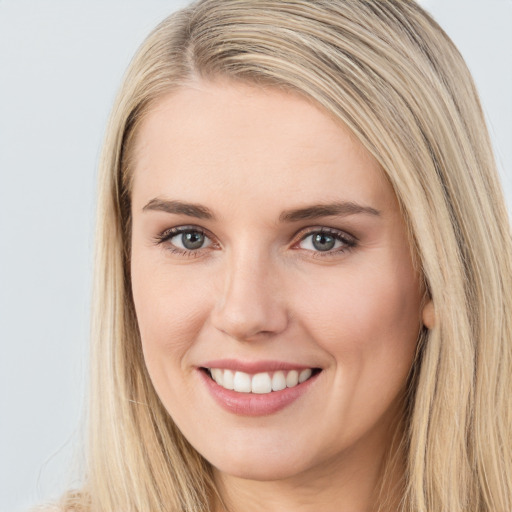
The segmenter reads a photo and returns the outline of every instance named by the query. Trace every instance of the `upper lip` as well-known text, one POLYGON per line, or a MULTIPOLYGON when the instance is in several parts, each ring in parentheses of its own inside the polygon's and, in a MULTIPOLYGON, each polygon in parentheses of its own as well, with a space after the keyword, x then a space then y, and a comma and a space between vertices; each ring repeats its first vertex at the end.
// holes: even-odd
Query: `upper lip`
POLYGON ((198 366, 202 368, 211 368, 228 369, 234 371, 239 371, 251 374, 266 372, 297 370, 302 370, 316 367, 314 366, 296 363, 272 360, 248 361, 244 361, 233 359, 219 359, 217 360, 207 361, 198 366))

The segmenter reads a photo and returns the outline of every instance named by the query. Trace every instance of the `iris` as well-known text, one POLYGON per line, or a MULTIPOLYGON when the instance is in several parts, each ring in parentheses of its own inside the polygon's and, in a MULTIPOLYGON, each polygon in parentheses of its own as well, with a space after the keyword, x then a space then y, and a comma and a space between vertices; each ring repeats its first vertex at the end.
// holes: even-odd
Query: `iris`
POLYGON ((319 251, 329 251, 334 247, 336 240, 334 236, 324 233, 318 233, 313 236, 312 241, 314 247, 319 251))

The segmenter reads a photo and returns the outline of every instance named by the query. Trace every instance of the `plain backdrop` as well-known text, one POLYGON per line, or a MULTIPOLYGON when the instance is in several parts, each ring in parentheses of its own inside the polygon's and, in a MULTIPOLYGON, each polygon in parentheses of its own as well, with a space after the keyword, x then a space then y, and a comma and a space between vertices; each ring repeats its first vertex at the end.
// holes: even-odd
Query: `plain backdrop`
MULTIPOLYGON (((87 372, 87 345, 96 170, 106 119, 122 75, 137 46, 156 23, 186 1, 142 0, 77 1, 73 0, 0 0, 0 413, 0 512, 18 512, 40 501, 54 497, 73 484, 77 457, 72 457, 80 440, 87 372)), ((445 28, 464 55, 476 79, 490 127, 509 205, 512 200, 512 0, 423 0, 423 4, 445 28)))

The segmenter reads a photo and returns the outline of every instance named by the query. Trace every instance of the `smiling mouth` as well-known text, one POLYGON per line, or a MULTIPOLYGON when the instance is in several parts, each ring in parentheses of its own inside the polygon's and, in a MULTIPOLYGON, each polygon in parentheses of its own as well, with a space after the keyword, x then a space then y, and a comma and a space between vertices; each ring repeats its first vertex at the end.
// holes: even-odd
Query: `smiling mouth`
POLYGON ((234 371, 229 369, 215 368, 201 368, 207 375, 220 386, 225 389, 241 393, 264 394, 281 391, 288 388, 294 388, 308 380, 319 373, 322 370, 318 368, 310 368, 299 370, 282 370, 270 372, 263 372, 251 374, 240 371, 234 371))

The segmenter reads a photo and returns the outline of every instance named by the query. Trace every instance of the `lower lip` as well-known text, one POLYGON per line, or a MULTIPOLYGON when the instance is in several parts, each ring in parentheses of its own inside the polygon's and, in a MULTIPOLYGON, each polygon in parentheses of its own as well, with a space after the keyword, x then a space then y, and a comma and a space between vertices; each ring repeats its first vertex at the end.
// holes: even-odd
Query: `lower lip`
POLYGON ((219 385, 203 370, 198 370, 199 374, 213 398, 222 408, 231 413, 243 416, 264 416, 273 414, 284 409, 296 401, 309 390, 311 386, 316 380, 319 374, 313 376, 304 382, 294 387, 264 394, 244 393, 228 390, 219 385))

